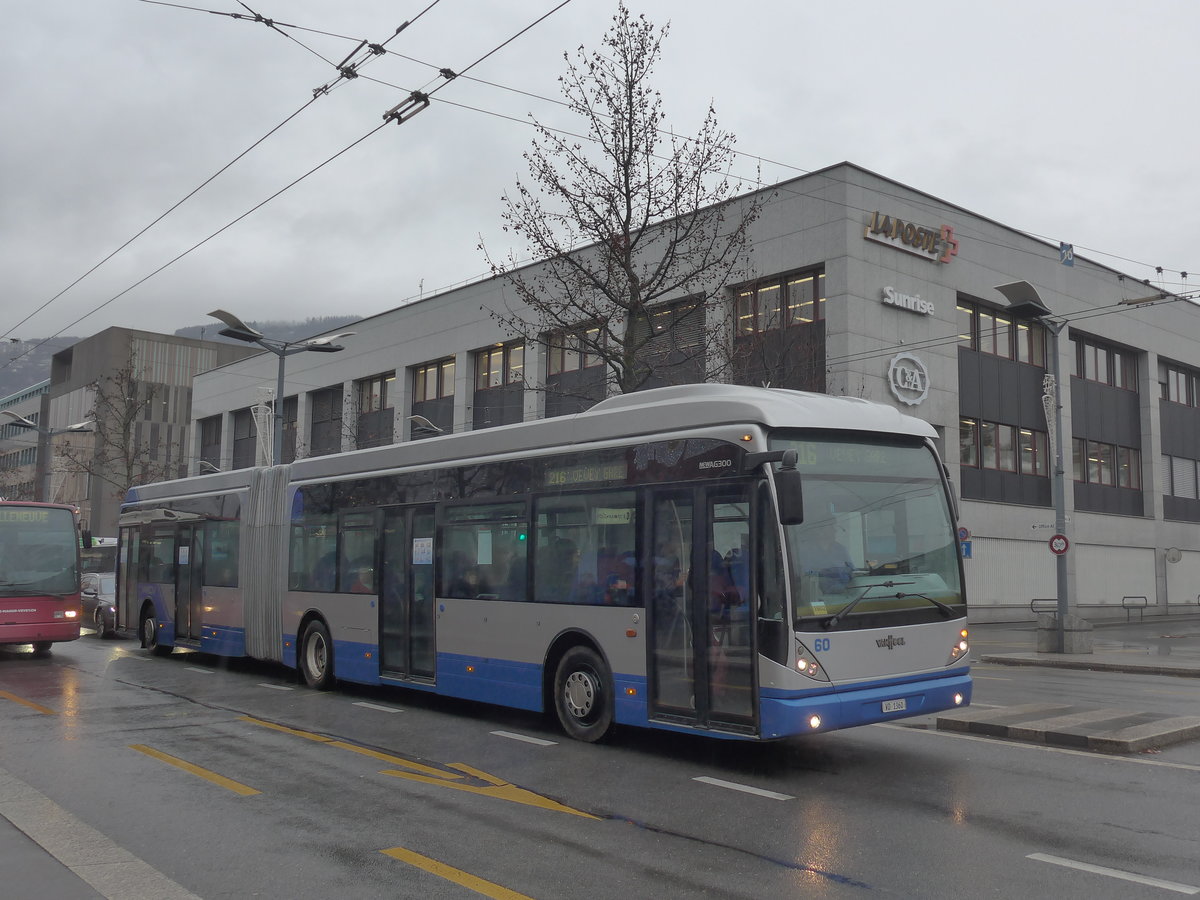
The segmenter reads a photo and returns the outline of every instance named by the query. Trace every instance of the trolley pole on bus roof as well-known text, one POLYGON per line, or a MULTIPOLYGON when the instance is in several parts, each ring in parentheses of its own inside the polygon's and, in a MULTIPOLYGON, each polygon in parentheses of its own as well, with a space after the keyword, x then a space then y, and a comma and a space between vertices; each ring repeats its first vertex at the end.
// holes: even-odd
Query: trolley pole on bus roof
POLYGON ((282 433, 283 399, 285 387, 285 358, 299 352, 339 352, 346 348, 333 342, 356 333, 351 331, 295 342, 285 341, 266 337, 231 313, 218 309, 208 314, 227 325, 219 334, 234 339, 256 344, 278 357, 278 363, 275 395, 273 399, 273 452, 268 464, 275 465, 282 462, 282 433))
POLYGON ((1066 551, 1069 546, 1065 508, 1065 492, 1064 439, 1062 431, 1062 391, 1059 336, 1067 324, 1066 319, 1050 319, 1051 314, 1032 285, 1024 280, 995 287, 1010 302, 1009 311, 1012 316, 1042 323, 1050 336, 1050 373, 1045 380, 1045 392, 1043 397, 1053 460, 1052 493, 1055 512, 1055 533, 1051 546, 1055 556, 1057 593, 1057 652, 1066 653, 1066 619, 1069 612, 1069 581, 1066 551), (1054 545, 1061 537, 1061 548, 1054 545))

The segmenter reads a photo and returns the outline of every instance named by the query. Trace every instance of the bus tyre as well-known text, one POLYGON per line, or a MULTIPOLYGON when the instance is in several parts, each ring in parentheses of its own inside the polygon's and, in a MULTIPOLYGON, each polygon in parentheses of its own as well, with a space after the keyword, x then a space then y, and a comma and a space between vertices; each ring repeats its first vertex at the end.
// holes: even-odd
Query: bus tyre
POLYGON ((158 640, 158 624, 151 609, 147 607, 142 613, 139 630, 142 642, 142 646, 157 656, 166 656, 171 654, 173 647, 161 644, 158 640))
POLYGON ((39 656, 45 656, 50 654, 52 645, 52 641, 37 641, 32 643, 34 655, 39 656))
POLYGON ((323 622, 315 620, 308 625, 304 633, 300 647, 300 667, 305 681, 308 686, 317 690, 330 690, 334 685, 332 642, 327 628, 323 622))
POLYGON ((560 722, 567 735, 575 739, 587 742, 600 741, 610 729, 613 718, 613 698, 610 673, 603 659, 591 647, 575 646, 568 650, 561 659, 555 672, 554 693, 556 711, 560 722))

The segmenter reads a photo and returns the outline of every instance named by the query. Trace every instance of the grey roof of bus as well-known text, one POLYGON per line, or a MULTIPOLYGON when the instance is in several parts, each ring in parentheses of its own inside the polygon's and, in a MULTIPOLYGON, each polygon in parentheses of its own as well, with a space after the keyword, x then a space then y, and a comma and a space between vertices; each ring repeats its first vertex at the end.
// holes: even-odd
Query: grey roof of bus
MULTIPOLYGON (((300 459, 290 464, 289 480, 300 481, 371 472, 389 468, 441 464, 474 457, 527 452, 722 425, 735 426, 758 424, 771 428, 815 426, 833 430, 873 431, 931 437, 937 434, 929 424, 892 407, 861 398, 723 384, 692 384, 653 389, 609 398, 577 414, 432 437, 399 444, 300 459)), ((181 494, 219 493, 249 486, 255 469, 238 469, 132 488, 126 498, 127 504, 181 494)))

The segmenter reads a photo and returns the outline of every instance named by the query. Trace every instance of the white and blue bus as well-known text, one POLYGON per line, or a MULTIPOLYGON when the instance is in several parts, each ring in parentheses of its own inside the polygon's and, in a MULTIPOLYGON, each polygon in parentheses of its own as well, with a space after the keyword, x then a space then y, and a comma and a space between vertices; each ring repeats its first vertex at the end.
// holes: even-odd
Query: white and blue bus
POLYGON ((789 391, 709 384, 665 388, 611 398, 580 414, 136 487, 121 508, 119 617, 153 653, 180 648, 281 662, 318 690, 340 681, 397 686, 535 711, 554 710, 568 736, 593 742, 617 723, 744 739, 772 739, 924 714, 969 704, 971 694, 963 576, 955 530, 954 502, 929 424, 871 401, 789 391))

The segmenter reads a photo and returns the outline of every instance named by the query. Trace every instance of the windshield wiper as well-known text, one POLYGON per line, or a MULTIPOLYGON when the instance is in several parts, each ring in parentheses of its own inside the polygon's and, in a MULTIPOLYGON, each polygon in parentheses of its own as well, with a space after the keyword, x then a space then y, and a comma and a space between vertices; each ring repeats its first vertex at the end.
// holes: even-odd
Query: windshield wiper
MULTIPOLYGON (((874 588, 892 588, 899 587, 903 584, 917 584, 913 581, 885 581, 877 584, 868 584, 859 595, 831 616, 821 619, 821 628, 830 629, 854 610, 874 588)), ((893 594, 876 594, 872 600, 880 600, 890 598, 898 600, 903 600, 909 596, 916 596, 923 600, 928 600, 932 605, 936 606, 944 618, 949 618, 954 615, 954 610, 942 602, 924 594, 909 594, 901 590, 893 594)))

